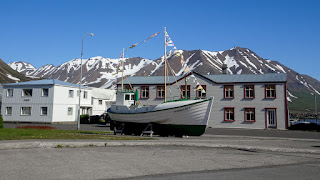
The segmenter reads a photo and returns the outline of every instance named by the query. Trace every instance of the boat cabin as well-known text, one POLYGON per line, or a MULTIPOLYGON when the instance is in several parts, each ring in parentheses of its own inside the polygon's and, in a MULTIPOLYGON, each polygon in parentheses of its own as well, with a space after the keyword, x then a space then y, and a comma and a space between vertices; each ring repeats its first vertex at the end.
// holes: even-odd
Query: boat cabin
POLYGON ((116 96, 116 103, 117 105, 121 105, 130 106, 135 104, 135 93, 132 91, 117 91, 116 96))

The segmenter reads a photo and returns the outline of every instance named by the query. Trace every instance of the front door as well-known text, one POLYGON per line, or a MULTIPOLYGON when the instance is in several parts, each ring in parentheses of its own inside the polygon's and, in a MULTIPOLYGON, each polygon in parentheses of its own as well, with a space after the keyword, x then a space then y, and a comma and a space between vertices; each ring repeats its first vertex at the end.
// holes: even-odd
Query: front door
POLYGON ((267 128, 276 128, 277 119, 276 118, 276 109, 267 109, 266 115, 267 117, 266 116, 267 124, 267 128))

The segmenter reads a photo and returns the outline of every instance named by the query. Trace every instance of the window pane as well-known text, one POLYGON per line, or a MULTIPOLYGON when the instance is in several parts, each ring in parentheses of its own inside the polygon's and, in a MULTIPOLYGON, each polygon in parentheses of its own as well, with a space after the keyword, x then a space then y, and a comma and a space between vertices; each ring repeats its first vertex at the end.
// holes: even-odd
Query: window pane
POLYGON ((47 107, 41 107, 41 115, 47 115, 47 107))
POLYGON ((73 111, 73 108, 72 107, 68 107, 68 115, 72 115, 73 111))
POLYGON ((72 98, 73 98, 74 95, 74 91, 73 90, 69 90, 69 97, 72 98))
POLYGON ((7 97, 13 97, 13 89, 7 89, 7 97))
POLYGON ((6 107, 6 115, 12 115, 12 107, 6 107))
POLYGON ((48 95, 48 93, 49 89, 45 89, 47 88, 43 89, 42 90, 42 96, 47 97, 48 95))
POLYGON ((31 115, 31 107, 22 107, 21 110, 21 115, 31 115))
POLYGON ((125 100, 130 100, 130 95, 129 94, 125 94, 125 100))
POLYGON ((26 97, 31 97, 32 95, 32 89, 23 89, 23 94, 22 95, 26 97))

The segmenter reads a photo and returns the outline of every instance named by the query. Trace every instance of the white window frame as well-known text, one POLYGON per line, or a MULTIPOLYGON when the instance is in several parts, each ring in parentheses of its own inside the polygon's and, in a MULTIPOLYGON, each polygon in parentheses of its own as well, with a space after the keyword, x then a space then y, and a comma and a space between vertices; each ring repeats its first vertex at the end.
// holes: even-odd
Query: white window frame
POLYGON ((31 116, 32 113, 30 112, 32 112, 32 108, 30 107, 21 107, 21 115, 24 116, 31 116), (24 109, 25 109, 29 108, 27 109, 29 109, 29 113, 27 114, 26 115, 24 109))
POLYGON ((49 89, 47 88, 42 88, 42 97, 48 97, 49 95, 49 89), (47 93, 47 94, 44 93, 46 89, 47 93))
POLYGON ((74 90, 69 90, 68 92, 68 96, 69 98, 73 98, 74 96, 74 90))
POLYGON ((87 91, 83 91, 84 93, 83 94, 83 98, 86 99, 88 98, 88 92, 87 91))
POLYGON ((47 116, 48 114, 48 107, 41 107, 40 111, 40 115, 43 116, 47 116), (43 108, 46 108, 46 111, 43 111, 43 108), (46 112, 45 114, 43 113, 46 112))
POLYGON ((6 107, 5 111, 5 115, 10 116, 12 115, 12 107, 6 107), (9 114, 9 110, 10 108, 10 112, 9 114))
POLYGON ((34 93, 32 91, 34 90, 32 89, 22 89, 22 96, 25 97, 32 97, 32 93, 34 93), (26 92, 29 90, 32 90, 30 92, 26 92))
POLYGON ((7 89, 7 91, 6 96, 9 97, 13 97, 13 95, 14 89, 7 89))
POLYGON ((67 112, 67 113, 69 116, 73 115, 73 108, 72 107, 68 107, 67 112))

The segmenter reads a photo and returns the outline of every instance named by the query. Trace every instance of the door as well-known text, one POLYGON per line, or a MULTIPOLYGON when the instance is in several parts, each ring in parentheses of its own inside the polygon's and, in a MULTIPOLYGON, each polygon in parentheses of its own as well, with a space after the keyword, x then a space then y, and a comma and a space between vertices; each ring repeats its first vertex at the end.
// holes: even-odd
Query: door
POLYGON ((267 128, 276 128, 277 124, 276 113, 276 109, 267 109, 266 115, 267 117, 266 116, 267 124, 267 128))

